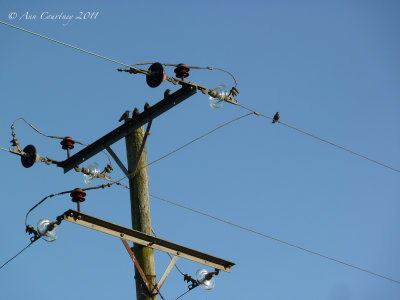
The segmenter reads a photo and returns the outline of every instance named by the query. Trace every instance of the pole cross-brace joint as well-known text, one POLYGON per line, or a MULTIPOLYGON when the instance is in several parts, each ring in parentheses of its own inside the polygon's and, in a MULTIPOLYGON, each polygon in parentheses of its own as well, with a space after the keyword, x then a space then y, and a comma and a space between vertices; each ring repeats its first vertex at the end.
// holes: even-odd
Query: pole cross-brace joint
POLYGON ((112 147, 108 146, 106 148, 107 151, 112 157, 123 172, 126 175, 124 176, 129 176, 128 172, 125 166, 124 165, 115 153, 111 148, 112 147))
POLYGON ((133 178, 136 172, 138 164, 146 142, 147 138, 148 134, 149 135, 152 122, 152 120, 151 119, 148 123, 140 149, 134 165, 133 171, 130 174, 124 165, 115 153, 111 148, 110 146, 106 146, 106 148, 105 148, 112 157, 116 162, 125 175, 125 176, 129 178, 133 178))
POLYGON ((153 293, 155 289, 159 294, 161 287, 165 281, 170 272, 175 264, 178 258, 178 256, 173 256, 173 257, 167 267, 159 282, 154 286, 153 293))
POLYGON ((156 285, 152 288, 151 289, 151 284, 148 280, 134 254, 132 250, 129 246, 125 239, 121 238, 121 240, 123 243, 130 256, 134 263, 145 285, 150 296, 152 296, 156 295, 160 293, 160 290, 167 277, 175 264, 178 258, 178 256, 173 256, 173 257, 167 267, 159 282, 155 284, 156 285))
POLYGON ((136 268, 138 271, 145 285, 150 296, 153 296, 153 288, 152 290, 151 285, 149 282, 140 265, 133 253, 131 249, 125 239, 121 238, 121 240, 123 243, 127 251, 134 263, 136 268))

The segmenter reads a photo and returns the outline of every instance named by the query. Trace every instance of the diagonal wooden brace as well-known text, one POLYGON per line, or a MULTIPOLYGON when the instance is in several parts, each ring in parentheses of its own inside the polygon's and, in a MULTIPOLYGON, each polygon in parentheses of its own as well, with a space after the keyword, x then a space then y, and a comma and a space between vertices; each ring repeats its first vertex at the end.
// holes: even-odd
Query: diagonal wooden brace
POLYGON ((129 176, 128 172, 126 168, 122 162, 120 160, 113 150, 112 150, 110 146, 108 146, 105 148, 112 157, 116 162, 121 169, 125 175, 125 176, 129 176))
POLYGON ((152 289, 150 284, 139 263, 133 253, 126 240, 121 238, 121 240, 123 243, 130 256, 134 263, 144 283, 145 284, 150 296, 154 295, 153 294, 153 289, 152 289))
POLYGON ((173 257, 170 262, 165 271, 160 280, 155 286, 153 290, 154 293, 154 290, 157 290, 158 294, 161 287, 165 281, 171 270, 175 264, 178 258, 178 256, 173 256, 173 257))

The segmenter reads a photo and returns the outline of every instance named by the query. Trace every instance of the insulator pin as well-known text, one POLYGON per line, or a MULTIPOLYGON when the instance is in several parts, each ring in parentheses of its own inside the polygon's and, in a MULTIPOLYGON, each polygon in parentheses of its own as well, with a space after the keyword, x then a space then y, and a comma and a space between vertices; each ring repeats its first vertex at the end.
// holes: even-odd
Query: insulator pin
POLYGON ((75 141, 70 137, 68 136, 64 138, 60 143, 62 145, 62 149, 66 150, 69 149, 73 149, 74 147, 75 141))
POLYGON ((180 78, 182 80, 187 77, 189 76, 189 70, 191 69, 184 64, 182 63, 178 65, 174 70, 175 73, 177 78, 180 78))

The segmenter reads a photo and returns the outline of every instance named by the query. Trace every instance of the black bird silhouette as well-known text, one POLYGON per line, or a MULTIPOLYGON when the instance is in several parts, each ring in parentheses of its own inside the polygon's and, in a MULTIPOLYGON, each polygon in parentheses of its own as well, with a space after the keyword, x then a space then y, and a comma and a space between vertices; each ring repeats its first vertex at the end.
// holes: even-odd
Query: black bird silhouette
POLYGON ((280 115, 278 111, 274 116, 273 119, 272 123, 274 123, 278 121, 280 117, 280 115))
POLYGON ((139 109, 135 107, 135 108, 132 113, 132 118, 140 114, 140 110, 139 109))
POLYGON ((130 111, 128 110, 124 112, 124 113, 119 120, 119 122, 120 122, 127 119, 128 118, 129 118, 130 111))
POLYGON ((169 90, 171 89, 166 89, 164 93, 164 98, 168 97, 169 96, 171 91, 169 90))

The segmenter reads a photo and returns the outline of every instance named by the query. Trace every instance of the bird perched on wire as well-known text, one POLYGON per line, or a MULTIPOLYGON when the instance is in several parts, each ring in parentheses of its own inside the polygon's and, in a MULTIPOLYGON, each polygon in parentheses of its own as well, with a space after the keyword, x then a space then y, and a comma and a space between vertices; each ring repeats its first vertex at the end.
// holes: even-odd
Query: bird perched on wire
POLYGON ((119 120, 119 122, 123 121, 129 118, 130 111, 128 110, 124 112, 124 113, 119 120))
POLYGON ((274 116, 273 119, 272 123, 274 123, 278 121, 280 117, 280 115, 278 111, 274 116))

